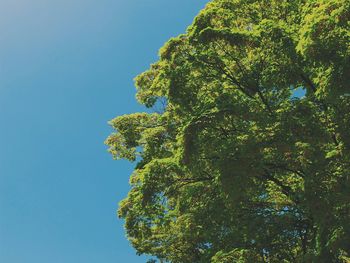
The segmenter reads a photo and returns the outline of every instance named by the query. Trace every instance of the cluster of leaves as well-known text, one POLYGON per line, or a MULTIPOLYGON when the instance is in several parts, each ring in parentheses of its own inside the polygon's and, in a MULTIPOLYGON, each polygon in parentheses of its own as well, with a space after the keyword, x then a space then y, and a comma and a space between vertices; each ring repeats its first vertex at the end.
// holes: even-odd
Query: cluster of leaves
POLYGON ((116 131, 105 141, 115 158, 124 158, 137 163, 130 181, 132 186, 127 198, 120 203, 119 216, 124 218, 128 238, 139 254, 149 254, 164 262, 192 263, 201 262, 325 262, 350 262, 350 21, 350 0, 213 0, 200 12, 186 33, 170 40, 160 51, 160 60, 136 78, 137 99, 148 108, 154 109, 154 113, 139 113, 117 117, 109 123, 116 131), (296 89, 304 89, 307 93, 302 97, 292 97, 296 89))

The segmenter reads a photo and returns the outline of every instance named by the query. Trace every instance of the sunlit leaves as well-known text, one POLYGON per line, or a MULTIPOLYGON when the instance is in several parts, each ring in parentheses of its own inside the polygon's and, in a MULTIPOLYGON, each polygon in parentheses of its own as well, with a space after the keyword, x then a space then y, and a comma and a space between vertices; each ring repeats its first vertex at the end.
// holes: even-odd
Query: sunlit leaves
POLYGON ((119 216, 124 218, 128 238, 139 253, 151 254, 164 262, 192 263, 199 262, 345 262, 349 259, 350 229, 350 150, 349 33, 349 0, 292 0, 214 0, 196 17, 186 33, 170 40, 160 51, 159 61, 151 65, 150 69, 136 77, 137 99, 154 113, 137 113, 118 117, 110 122, 115 131, 106 141, 112 156, 138 162, 130 179, 131 189, 127 198, 120 203, 119 216), (293 89, 307 89, 304 98, 293 97, 293 89))

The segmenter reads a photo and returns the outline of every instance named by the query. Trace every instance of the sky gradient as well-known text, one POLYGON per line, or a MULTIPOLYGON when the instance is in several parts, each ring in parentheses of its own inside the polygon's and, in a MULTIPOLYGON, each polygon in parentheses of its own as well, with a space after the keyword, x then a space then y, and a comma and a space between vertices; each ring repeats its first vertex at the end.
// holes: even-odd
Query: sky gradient
POLYGON ((136 0, 130 1, 108 0, 1 0, 0 5, 0 225, 0 262, 13 263, 80 263, 145 262, 145 257, 138 257, 125 238, 122 221, 116 218, 117 203, 126 196, 129 188, 128 181, 133 165, 123 161, 113 161, 102 141, 112 132, 106 122, 118 115, 144 110, 135 100, 135 90, 132 79, 138 74, 147 69, 149 64, 157 60, 158 49, 171 37, 183 32, 207 1, 201 0, 192 1, 136 0))

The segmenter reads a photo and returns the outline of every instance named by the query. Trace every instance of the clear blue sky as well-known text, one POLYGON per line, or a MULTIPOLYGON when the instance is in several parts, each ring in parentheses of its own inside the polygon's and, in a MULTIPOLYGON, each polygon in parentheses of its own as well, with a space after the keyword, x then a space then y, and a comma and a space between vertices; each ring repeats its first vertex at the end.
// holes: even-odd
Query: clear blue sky
POLYGON ((0 0, 0 203, 0 262, 9 263, 81 263, 145 262, 145 257, 138 257, 125 238, 122 221, 115 217, 118 202, 125 197, 129 188, 128 179, 134 165, 123 161, 113 161, 102 141, 112 132, 106 121, 118 115, 144 110, 134 99, 135 90, 132 79, 157 59, 157 51, 167 39, 183 32, 207 1, 203 0, 123 0, 0 0))

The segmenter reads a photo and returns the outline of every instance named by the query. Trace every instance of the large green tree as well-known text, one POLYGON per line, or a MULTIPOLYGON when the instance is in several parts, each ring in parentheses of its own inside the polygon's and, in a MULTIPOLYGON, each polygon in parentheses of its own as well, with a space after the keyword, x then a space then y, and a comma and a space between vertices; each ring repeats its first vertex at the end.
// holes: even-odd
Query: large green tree
POLYGON ((132 187, 127 197, 120 203, 119 216, 124 219, 128 238, 139 254, 150 254, 163 262, 193 263, 206 262, 312 262, 317 263, 350 262, 350 21, 350 0, 213 0, 201 11, 185 34, 169 40, 161 50, 159 60, 136 78, 137 100, 148 108, 147 112, 120 116, 109 122, 116 131, 105 141, 115 159, 124 158, 137 163, 130 180, 132 187), (296 90, 305 90, 305 96, 294 96, 296 90))

